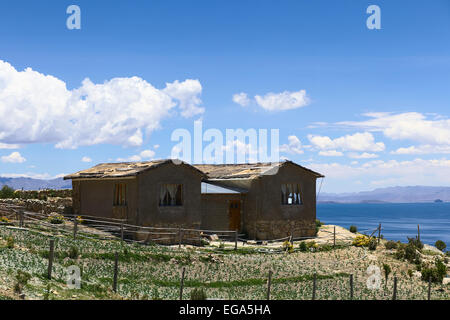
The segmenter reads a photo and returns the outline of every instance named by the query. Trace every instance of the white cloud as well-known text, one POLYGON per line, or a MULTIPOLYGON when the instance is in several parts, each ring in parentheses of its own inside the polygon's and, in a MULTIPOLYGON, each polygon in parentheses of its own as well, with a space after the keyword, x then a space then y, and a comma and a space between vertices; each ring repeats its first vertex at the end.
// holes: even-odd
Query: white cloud
POLYGON ((320 150, 319 155, 324 156, 343 156, 343 153, 335 150, 324 150, 326 151, 321 151, 320 150))
POLYGON ((308 135, 308 139, 309 139, 313 146, 321 150, 333 150, 340 149, 346 151, 367 151, 376 152, 383 151, 385 147, 384 143, 380 142, 376 142, 372 134, 368 132, 361 133, 356 133, 352 135, 347 135, 334 139, 327 136, 312 135, 308 135))
POLYGON ((255 98, 257 104, 266 110, 273 111, 278 111, 294 109, 302 107, 308 105, 310 101, 306 94, 306 90, 299 90, 301 91, 293 92, 285 91, 281 93, 268 93, 263 96, 256 95, 255 98))
POLYGON ((336 124, 361 128, 371 131, 380 131, 387 137, 394 140, 409 140, 431 145, 450 145, 450 119, 445 119, 438 117, 432 120, 428 119, 425 115, 415 112, 410 112, 406 113, 395 114, 389 113, 367 113, 363 115, 372 118, 365 121, 352 121, 340 122, 336 124))
POLYGON ((90 157, 84 156, 81 160, 82 162, 86 162, 87 163, 92 162, 92 159, 90 157))
POLYGON ((0 149, 19 149, 20 147, 19 145, 15 144, 10 144, 0 143, 0 149))
POLYGON ((238 94, 234 94, 232 99, 233 101, 234 102, 244 107, 244 106, 248 106, 250 104, 250 100, 247 94, 243 92, 242 92, 238 94))
POLYGON ((18 152, 12 152, 10 155, 1 157, 1 161, 5 163, 22 163, 26 161, 26 159, 18 152))
POLYGON ((350 185, 357 181, 364 181, 365 185, 369 186, 371 184, 383 187, 401 185, 450 185, 450 160, 446 159, 432 159, 428 160, 419 158, 408 161, 402 161, 390 160, 386 161, 380 160, 374 160, 355 166, 337 163, 314 163, 308 164, 310 168, 325 175, 329 186, 334 184, 337 186, 347 185, 348 188, 334 190, 337 191, 347 191, 350 185))
POLYGON ((450 145, 446 146, 434 145, 421 145, 419 146, 401 147, 396 150, 391 152, 391 154, 404 155, 409 155, 430 154, 446 154, 450 153, 450 145))
POLYGON ((165 89, 158 89, 139 77, 123 78, 115 78, 96 85, 86 78, 78 89, 68 90, 65 82, 53 76, 40 73, 28 68, 23 71, 18 71, 8 63, 0 60, 0 119, 9 119, 0 123, 0 144, 14 144, 48 142, 53 143, 59 148, 73 148, 104 143, 127 146, 139 146, 144 142, 144 136, 161 127, 162 120, 176 113, 177 106, 184 118, 205 112, 201 106, 200 96, 202 87, 199 81, 190 79, 180 82, 167 83, 165 89))
POLYGON ((149 159, 154 157, 155 156, 155 152, 152 150, 145 150, 140 153, 140 157, 144 159, 149 159))
POLYGON ((297 136, 293 135, 292 135, 288 137, 288 144, 284 144, 280 146, 280 152, 284 152, 294 154, 303 154, 304 152, 302 149, 302 145, 300 140, 297 136))
POLYGON ((364 159, 377 158, 378 156, 377 154, 364 152, 362 153, 349 153, 346 155, 350 158, 357 159, 364 159))
POLYGON ((138 154, 137 155, 133 155, 127 158, 117 158, 116 161, 125 162, 136 162, 145 160, 149 160, 154 157, 155 153, 153 150, 151 150, 147 149, 149 150, 144 150, 138 154))
POLYGON ((201 103, 201 99, 199 97, 202 91, 202 86, 198 80, 187 79, 186 81, 180 82, 177 80, 172 83, 166 83, 166 88, 161 91, 166 93, 171 97, 179 101, 179 107, 182 111, 181 113, 183 117, 191 117, 195 115, 204 113, 205 109, 202 107, 198 107, 201 103))

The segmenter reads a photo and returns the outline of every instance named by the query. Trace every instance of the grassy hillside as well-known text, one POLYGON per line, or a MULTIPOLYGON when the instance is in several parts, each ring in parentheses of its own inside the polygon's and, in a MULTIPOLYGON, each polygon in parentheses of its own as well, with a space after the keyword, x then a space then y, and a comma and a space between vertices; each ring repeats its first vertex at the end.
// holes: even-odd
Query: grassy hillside
MULTIPOLYGON (((189 299, 192 289, 203 287, 209 298, 232 299, 264 299, 266 295, 268 271, 273 270, 271 299, 311 299, 314 273, 318 273, 316 299, 349 299, 350 286, 349 275, 354 274, 354 299, 391 299, 394 273, 398 278, 398 299, 426 299, 428 284, 418 278, 408 275, 408 270, 415 270, 415 265, 397 259, 382 244, 374 251, 341 243, 335 248, 325 245, 315 252, 269 253, 269 246, 265 252, 259 252, 263 247, 241 247, 236 251, 226 247, 222 249, 210 245, 202 248, 186 247, 155 246, 125 243, 115 240, 81 239, 74 240, 67 235, 46 229, 21 229, 11 226, 0 225, 0 299, 18 299, 21 292, 25 295, 25 299, 178 299, 181 268, 186 267, 184 299, 189 299), (369 290, 366 284, 368 278, 367 269, 370 265, 377 265, 382 269, 383 264, 387 264, 393 269, 385 287, 384 275, 379 290, 369 290), (72 265, 80 267, 82 271, 81 289, 69 289, 67 285, 67 268, 72 265), (49 238, 55 239, 55 257, 52 280, 47 279, 49 238), (119 253, 118 292, 114 293, 112 289, 115 251, 119 253)), ((450 291, 448 286, 433 284, 432 299, 450 299, 450 291)), ((299 243, 295 243, 293 247, 298 248, 299 243)))

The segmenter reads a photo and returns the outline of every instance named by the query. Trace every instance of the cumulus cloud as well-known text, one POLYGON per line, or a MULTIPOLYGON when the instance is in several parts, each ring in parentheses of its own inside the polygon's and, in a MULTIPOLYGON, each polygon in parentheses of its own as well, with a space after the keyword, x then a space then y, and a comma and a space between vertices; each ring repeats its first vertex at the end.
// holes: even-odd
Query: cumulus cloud
POLYGON ((19 145, 15 144, 10 144, 0 143, 0 149, 19 149, 20 147, 19 145))
POLYGON ((371 119, 364 121, 352 121, 340 122, 336 124, 361 128, 371 131, 380 131, 387 137, 394 140, 409 140, 431 145, 450 145, 450 119, 443 119, 441 116, 434 119, 429 119, 423 114, 415 112, 410 112, 406 113, 395 114, 391 113, 367 113, 363 115, 371 119))
POLYGON ((448 146, 442 145, 423 145, 417 146, 403 147, 399 148, 394 151, 391 151, 391 154, 404 155, 410 155, 431 154, 446 154, 450 153, 450 143, 448 146))
POLYGON ((204 108, 200 107, 201 102, 200 97, 202 87, 199 81, 190 79, 168 83, 164 89, 157 89, 140 77, 116 78, 97 84, 86 78, 78 89, 68 90, 64 81, 50 75, 45 75, 28 68, 23 71, 18 71, 8 63, 0 60, 0 119, 9 119, 0 123, 0 143, 11 144, 49 142, 60 148, 73 148, 104 143, 126 146, 139 146, 144 142, 144 137, 161 126, 161 121, 179 111, 183 117, 190 117, 204 112, 204 108))
POLYGON ((312 135, 308 135, 308 138, 313 146, 321 150, 335 150, 340 149, 346 151, 359 151, 361 152, 366 151, 377 152, 382 151, 386 148, 383 142, 376 142, 372 134, 368 132, 364 132, 362 133, 356 133, 352 135, 347 135, 334 139, 327 136, 312 135))
POLYGON ((242 92, 241 93, 235 94, 234 94, 232 98, 233 102, 234 102, 244 107, 249 105, 250 103, 250 99, 246 93, 242 92))
POLYGON ((83 157, 82 157, 81 161, 84 162, 88 163, 93 161, 92 160, 90 157, 85 156, 83 157))
POLYGON ((324 150, 319 152, 319 155, 324 156, 343 156, 343 153, 339 151, 333 150, 324 150))
POLYGON ((294 154, 303 154, 304 152, 302 149, 302 145, 300 140, 297 136, 293 135, 292 135, 288 137, 288 144, 284 144, 280 146, 280 152, 284 152, 294 154))
POLYGON ((352 152, 347 154, 347 155, 349 158, 358 159, 364 159, 377 158, 378 156, 377 154, 364 152, 362 153, 356 153, 352 152))
POLYGON ((268 93, 263 96, 256 95, 255 98, 257 104, 261 107, 266 110, 273 111, 280 111, 294 109, 306 106, 310 103, 310 99, 307 97, 305 89, 300 91, 294 92, 285 91, 281 93, 268 93))
POLYGON ((125 162, 134 162, 138 161, 149 160, 155 156, 155 152, 153 150, 147 149, 149 150, 144 150, 138 154, 130 156, 131 157, 125 158, 117 158, 116 161, 125 162))
POLYGON ((350 186, 355 181, 367 181, 366 185, 386 186, 399 185, 450 185, 450 160, 446 159, 422 159, 418 158, 413 160, 405 161, 387 160, 389 161, 377 160, 373 160, 356 166, 337 163, 313 163, 309 164, 310 168, 325 175, 329 185, 341 186, 345 184, 350 186))
POLYGON ((12 152, 10 155, 1 157, 1 161, 5 163, 22 163, 26 161, 26 159, 18 152, 12 152))

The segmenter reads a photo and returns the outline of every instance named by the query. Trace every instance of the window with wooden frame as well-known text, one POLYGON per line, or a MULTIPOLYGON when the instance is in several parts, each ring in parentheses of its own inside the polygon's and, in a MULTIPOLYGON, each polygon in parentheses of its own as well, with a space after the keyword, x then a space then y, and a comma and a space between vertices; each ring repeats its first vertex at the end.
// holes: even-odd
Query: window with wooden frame
POLYGON ((118 183, 114 185, 114 194, 113 205, 116 206, 123 206, 127 204, 126 199, 127 188, 125 183, 118 183))
POLYGON ((183 198, 182 196, 183 188, 182 184, 162 184, 160 188, 160 192, 159 205, 162 206, 182 206, 183 204, 183 198))
POLYGON ((302 198, 299 184, 282 184, 281 187, 281 204, 284 205, 301 205, 302 203, 302 198))

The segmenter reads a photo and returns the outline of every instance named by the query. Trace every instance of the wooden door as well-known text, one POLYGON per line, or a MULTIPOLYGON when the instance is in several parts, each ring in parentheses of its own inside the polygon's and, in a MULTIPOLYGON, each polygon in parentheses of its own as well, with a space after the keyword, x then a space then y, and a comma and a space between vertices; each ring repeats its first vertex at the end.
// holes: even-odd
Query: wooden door
POLYGON ((232 230, 238 230, 240 229, 241 215, 241 201, 239 200, 231 200, 229 203, 229 229, 232 230))

